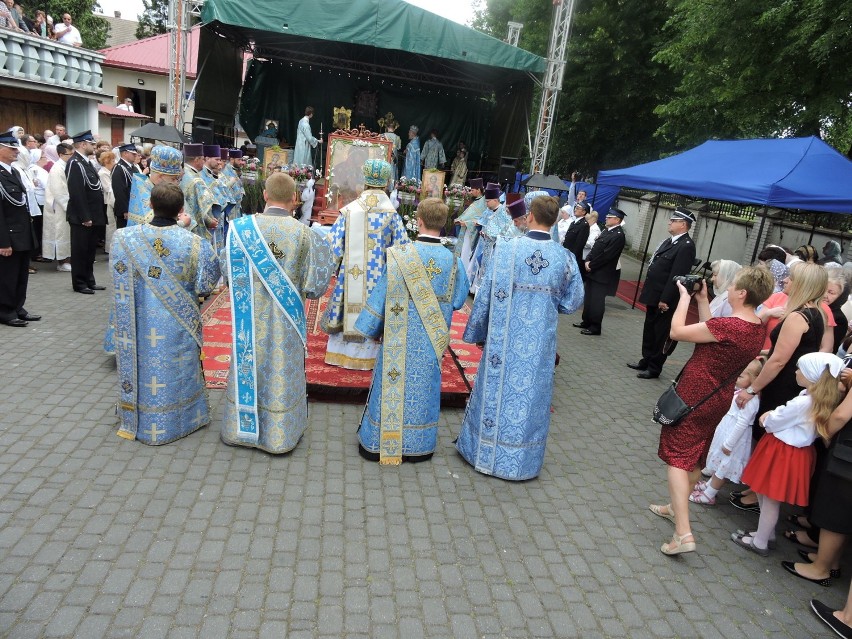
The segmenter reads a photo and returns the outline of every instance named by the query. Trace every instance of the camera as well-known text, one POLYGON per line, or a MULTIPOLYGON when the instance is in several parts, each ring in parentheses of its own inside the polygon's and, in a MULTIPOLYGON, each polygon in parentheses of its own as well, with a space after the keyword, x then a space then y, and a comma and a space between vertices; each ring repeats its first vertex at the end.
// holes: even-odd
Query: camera
POLYGON ((673 282, 680 282, 691 295, 700 290, 703 278, 699 275, 681 275, 673 277, 673 282))

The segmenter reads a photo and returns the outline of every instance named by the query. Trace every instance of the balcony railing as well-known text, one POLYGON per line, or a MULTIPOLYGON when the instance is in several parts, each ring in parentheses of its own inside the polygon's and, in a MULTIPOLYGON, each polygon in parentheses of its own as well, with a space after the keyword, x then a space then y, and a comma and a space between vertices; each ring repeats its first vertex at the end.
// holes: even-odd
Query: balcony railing
POLYGON ((92 50, 66 45, 42 37, 4 30, 0 31, 0 79, 9 79, 32 82, 66 89, 99 94, 102 92, 102 71, 101 67, 104 57, 101 53, 92 50))

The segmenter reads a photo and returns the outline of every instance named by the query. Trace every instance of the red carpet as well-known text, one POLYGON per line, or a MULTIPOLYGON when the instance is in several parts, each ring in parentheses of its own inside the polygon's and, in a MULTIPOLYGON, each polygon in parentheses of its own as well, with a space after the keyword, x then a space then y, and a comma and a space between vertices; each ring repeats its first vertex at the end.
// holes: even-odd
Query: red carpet
MULTIPOLYGON (((365 401, 372 377, 372 371, 354 371, 326 365, 324 361, 327 337, 318 326, 333 287, 333 282, 326 294, 320 300, 307 300, 308 353, 306 364, 307 387, 310 398, 328 401, 365 401)), ((470 311, 466 304, 461 310, 454 313, 452 322, 450 347, 444 355, 442 366, 442 406, 463 406, 473 384, 481 355, 481 350, 474 345, 465 343, 461 339, 470 311)), ((205 381, 208 388, 226 388, 231 352, 231 324, 229 295, 227 289, 213 299, 203 312, 204 364, 205 381)))

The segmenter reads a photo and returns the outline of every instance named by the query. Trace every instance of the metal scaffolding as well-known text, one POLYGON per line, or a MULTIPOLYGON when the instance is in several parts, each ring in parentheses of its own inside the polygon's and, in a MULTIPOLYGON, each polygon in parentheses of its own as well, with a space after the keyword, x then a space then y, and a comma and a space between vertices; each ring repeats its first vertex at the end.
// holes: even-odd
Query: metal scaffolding
POLYGON ((170 93, 167 111, 167 124, 174 126, 180 133, 184 131, 184 116, 186 100, 186 74, 189 62, 189 52, 191 17, 200 17, 205 0, 169 0, 168 27, 169 33, 169 83, 170 93))
POLYGON ((508 23, 508 29, 507 36, 505 41, 509 44, 518 47, 519 37, 522 29, 524 25, 521 23, 510 21, 508 23))
POLYGON ((547 58, 547 67, 542 88, 539 117, 537 125, 534 145, 531 151, 531 173, 544 173, 552 131, 556 116, 557 99, 562 87, 563 78, 567 55, 571 23, 576 0, 555 0, 553 24, 547 58))

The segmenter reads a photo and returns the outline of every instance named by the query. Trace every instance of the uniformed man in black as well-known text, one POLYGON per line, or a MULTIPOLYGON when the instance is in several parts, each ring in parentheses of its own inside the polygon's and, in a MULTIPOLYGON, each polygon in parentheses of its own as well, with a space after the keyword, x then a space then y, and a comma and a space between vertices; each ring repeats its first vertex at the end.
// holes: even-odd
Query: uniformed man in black
POLYGON ((668 354, 664 350, 669 336, 673 311, 679 298, 679 292, 673 279, 675 276, 688 274, 693 267, 697 248, 688 233, 695 220, 694 214, 686 208, 677 207, 671 215, 668 229, 671 237, 665 240, 656 250, 649 266, 647 275, 639 301, 647 306, 643 330, 642 351, 642 359, 635 363, 628 363, 627 366, 638 371, 637 377, 644 379, 658 378, 668 354))
POLYGON ((38 321, 42 317, 28 313, 24 307, 27 292, 30 252, 37 246, 28 205, 26 189, 17 169, 12 166, 17 157, 20 148, 18 139, 10 130, 0 135, 0 323, 15 327, 26 327, 29 321, 38 321))
POLYGON ((106 216, 103 193, 98 175, 88 158, 94 151, 94 139, 90 130, 72 137, 75 154, 67 162, 66 171, 69 199, 66 211, 67 219, 70 225, 72 284, 74 291, 85 294, 92 294, 97 290, 105 290, 104 286, 96 285, 93 268, 100 227, 106 227, 106 216))
POLYGON ((127 218, 133 175, 139 173, 136 163, 139 157, 135 144, 125 144, 119 147, 120 158, 113 168, 111 175, 112 188, 115 201, 113 208, 117 228, 125 228, 127 224, 127 218))
POLYGON ((606 228, 598 237, 582 266, 586 274, 584 305, 582 316, 582 322, 573 326, 582 328, 581 335, 600 335, 602 322, 605 310, 605 298, 609 295, 615 295, 620 278, 619 260, 627 239, 621 226, 625 213, 619 209, 611 208, 605 219, 606 228))
POLYGON ((587 274, 583 266, 583 251, 590 233, 590 227, 585 217, 590 211, 591 207, 587 202, 579 201, 574 205, 573 211, 574 217, 570 225, 565 234, 562 246, 574 255, 583 280, 585 281, 587 274))

